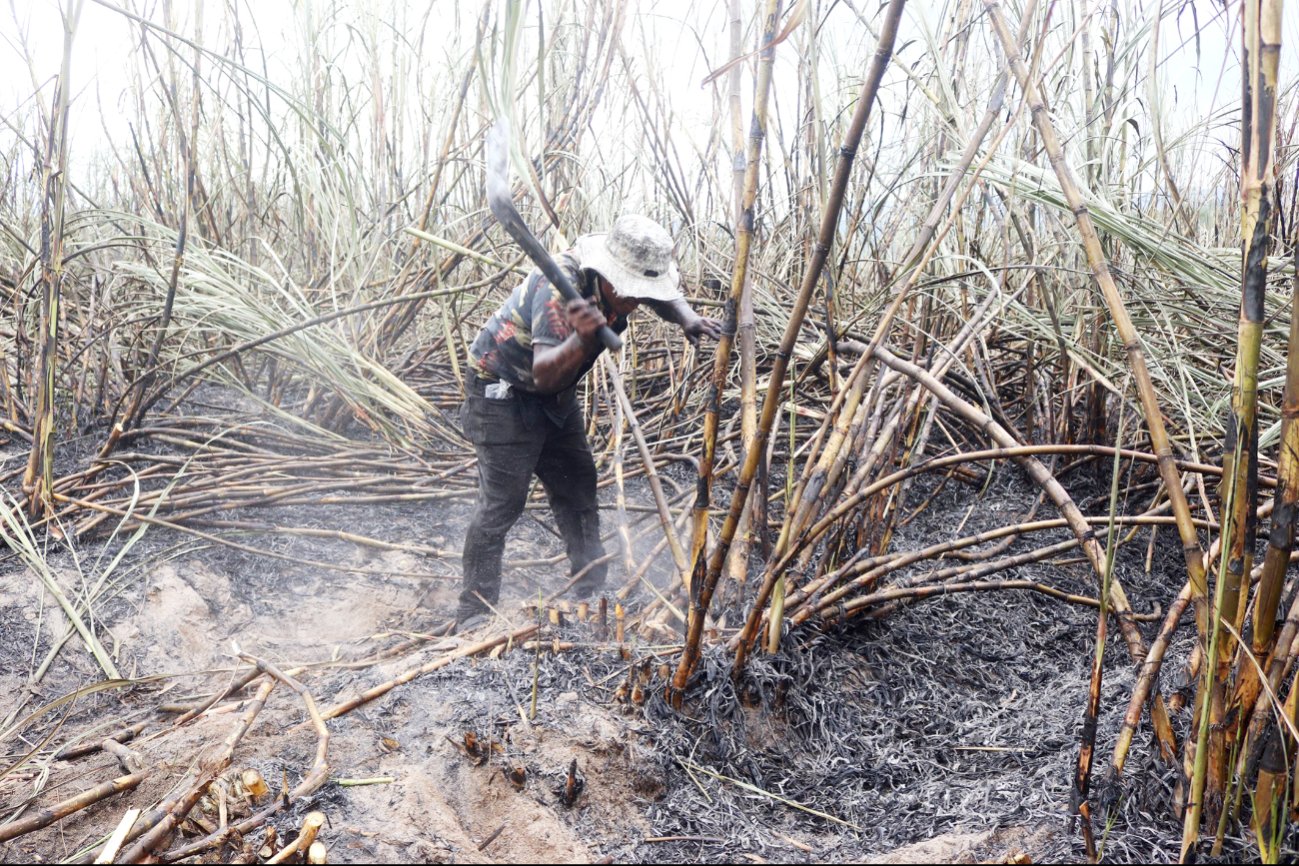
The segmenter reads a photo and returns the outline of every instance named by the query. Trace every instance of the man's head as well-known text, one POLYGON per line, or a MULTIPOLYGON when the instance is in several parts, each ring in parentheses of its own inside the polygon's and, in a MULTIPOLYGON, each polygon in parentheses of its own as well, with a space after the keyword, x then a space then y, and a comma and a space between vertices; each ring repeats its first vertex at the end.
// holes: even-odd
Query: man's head
POLYGON ((620 317, 630 315, 642 302, 639 298, 623 296, 611 282, 601 275, 597 274, 599 288, 604 300, 604 306, 620 317))
POLYGON ((655 222, 643 216, 625 215, 617 219, 609 233, 583 236, 576 241, 581 267, 597 271, 612 288, 614 297, 632 300, 672 301, 683 297, 678 288, 680 277, 673 255, 673 242, 668 232, 655 222))

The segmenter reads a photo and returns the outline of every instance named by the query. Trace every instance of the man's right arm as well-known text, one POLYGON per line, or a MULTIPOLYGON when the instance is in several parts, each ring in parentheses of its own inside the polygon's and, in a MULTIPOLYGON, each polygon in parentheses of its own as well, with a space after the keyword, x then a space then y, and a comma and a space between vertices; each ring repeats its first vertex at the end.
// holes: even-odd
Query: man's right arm
POLYGON ((583 364, 600 350, 601 346, 598 336, 599 328, 607 323, 604 317, 589 301, 576 300, 567 302, 564 313, 571 330, 561 343, 555 344, 534 342, 532 348, 533 355, 532 366, 533 380, 538 391, 545 394, 556 393, 572 384, 583 364))

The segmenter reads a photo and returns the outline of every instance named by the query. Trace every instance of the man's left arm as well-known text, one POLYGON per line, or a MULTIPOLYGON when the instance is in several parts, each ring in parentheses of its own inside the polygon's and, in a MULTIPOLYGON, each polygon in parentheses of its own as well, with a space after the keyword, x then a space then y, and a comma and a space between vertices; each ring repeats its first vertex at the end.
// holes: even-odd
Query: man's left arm
POLYGON ((698 345, 699 336, 706 336, 714 340, 719 339, 722 333, 721 323, 716 320, 698 315, 681 297, 670 301, 645 300, 645 302, 662 320, 678 325, 692 344, 698 345))

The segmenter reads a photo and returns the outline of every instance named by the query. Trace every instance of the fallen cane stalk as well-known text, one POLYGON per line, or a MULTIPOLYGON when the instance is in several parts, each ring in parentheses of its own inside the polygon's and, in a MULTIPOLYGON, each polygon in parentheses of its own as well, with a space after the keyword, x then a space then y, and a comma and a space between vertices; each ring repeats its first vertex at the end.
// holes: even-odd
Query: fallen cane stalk
POLYGON ((723 775, 686 759, 678 757, 678 762, 689 769, 728 783, 786 805, 798 810, 854 830, 860 831, 862 828, 855 824, 809 807, 797 802, 772 793, 752 784, 723 775))
POLYGON ((57 804, 40 810, 24 818, 0 826, 0 842, 5 842, 57 822, 113 795, 132 790, 137 787, 151 775, 151 771, 142 771, 105 782, 57 804))
POLYGON ((290 843, 283 848, 272 857, 265 861, 268 864, 276 864, 285 862, 296 853, 310 849, 320 829, 326 821, 326 817, 322 812, 312 811, 305 816, 299 835, 290 843))
POLYGON ((317 748, 312 767, 302 784, 313 784, 317 787, 328 779, 329 769, 327 757, 330 733, 310 692, 289 674, 282 671, 270 662, 242 652, 239 657, 253 664, 260 670, 264 671, 290 687, 302 698, 312 725, 316 732, 318 739, 317 748))
POLYGON ((208 786, 229 764, 237 747, 265 705, 266 699, 277 684, 275 679, 267 677, 236 726, 223 744, 221 750, 212 760, 200 762, 199 766, 190 772, 180 787, 186 792, 167 801, 158 808, 162 815, 157 823, 135 841, 131 848, 121 855, 119 862, 126 863, 143 862, 174 831, 198 802, 208 786))
POLYGON ((406 684, 419 677, 439 670, 459 659, 481 654, 499 646, 511 644, 521 641, 533 636, 538 630, 538 626, 533 624, 485 641, 463 647, 416 668, 410 670, 382 684, 375 686, 354 698, 339 703, 327 709, 321 715, 323 720, 332 719, 351 711, 387 693, 398 686, 406 684))
MULTIPOLYGON (((875 585, 886 576, 921 561, 949 557, 970 560, 972 570, 978 562, 993 562, 984 550, 976 555, 965 552, 963 548, 996 539, 1001 539, 993 554, 1009 548, 1009 542, 1039 530, 1069 527, 1063 517, 1003 527, 960 539, 954 539, 917 550, 868 557, 855 561, 851 560, 812 583, 803 586, 789 598, 790 618, 797 623, 810 619, 818 605, 821 609, 860 588, 875 585)), ((1117 525, 1138 526, 1171 524, 1173 518, 1151 515, 1115 515, 1117 525)), ((926 580, 959 576, 956 570, 944 569, 942 573, 937 572, 926 575, 926 580)), ((1164 618, 1161 611, 1157 616, 1143 615, 1136 617, 1143 621, 1152 621, 1164 618)), ((1089 523, 1105 523, 1109 518, 1087 517, 1089 523)), ((1008 567, 1017 564, 1012 557, 1001 559, 1008 567)), ((1045 557, 1035 556, 1029 562, 1045 557)), ((1077 546, 1076 538, 1069 546, 1077 546)))
MULTIPOLYGON (((968 592, 1017 590, 1027 590, 1043 594, 1059 600, 1100 609, 1101 603, 1098 599, 1067 593, 1060 589, 1031 580, 1000 580, 996 581, 973 581, 926 586, 889 589, 853 600, 837 609, 831 608, 823 610, 825 621, 835 621, 842 614, 852 614, 869 607, 903 599, 920 600, 968 592)), ((1148 621, 1150 616, 1134 615, 1133 620, 1148 621)), ((1077 542, 1067 542, 1072 546, 1077 542)))
MULTIPOLYGON (((969 462, 1007 458, 1018 459, 1040 454, 1069 453, 1113 455, 1116 451, 1108 446, 1092 445, 1021 445, 1016 447, 992 448, 938 457, 912 465, 879 479, 841 502, 808 530, 791 548, 775 568, 768 570, 768 578, 774 584, 774 575, 788 566, 805 545, 810 545, 825 534, 837 521, 852 513, 860 504, 876 494, 909 478, 922 473, 969 462)), ((1178 460, 1179 468, 1192 472, 1214 474, 1221 471, 1218 467, 1178 460)), ((1156 456, 1146 452, 1122 448, 1118 453, 1128 459, 1157 462, 1156 456)), ((741 635, 728 641, 727 648, 734 651, 741 643, 741 635)), ((1062 518, 1063 525, 1069 525, 1069 521, 1062 518)), ((1263 482, 1269 485, 1273 483, 1270 479, 1263 482)))
POLYGON ((109 838, 101 853, 94 862, 98 864, 109 864, 115 862, 117 855, 125 841, 128 833, 134 825, 141 813, 141 809, 128 809, 109 838))
POLYGON ((215 693, 207 699, 196 704, 172 722, 173 727, 178 727, 199 716, 217 704, 227 696, 240 690, 262 674, 255 666, 243 675, 235 679, 223 689, 215 693))
MULTIPOLYGON (((1024 456, 1015 460, 1036 484, 1043 489, 1069 524, 1080 543, 1100 584, 1105 582, 1105 556, 1091 529, 1068 493, 1041 462, 1032 457, 1024 456)), ((974 406, 959 397, 926 371, 896 356, 881 346, 875 352, 883 363, 909 376, 930 391, 951 409, 975 424, 988 436, 1005 447, 1013 447, 1017 442, 1003 427, 974 406)), ((1132 659, 1139 664, 1144 662, 1147 654, 1143 639, 1132 618, 1132 609, 1122 585, 1117 578, 1111 578, 1109 598, 1132 659)), ((1152 722, 1163 746, 1173 750, 1175 740, 1162 697, 1157 697, 1152 708, 1152 722)))
MULTIPOLYGON (((171 862, 193 856, 223 843, 230 838, 246 835, 289 806, 319 789, 328 779, 329 769, 326 758, 329 739, 329 734, 322 715, 317 710, 314 700, 306 690, 299 691, 307 707, 311 722, 318 735, 318 744, 313 767, 291 791, 283 792, 266 808, 236 824, 230 825, 207 836, 166 852, 160 859, 171 862)), ((268 682, 282 681, 297 691, 301 684, 294 686, 293 672, 279 672, 275 666, 257 658, 259 670, 263 664, 270 675, 268 682)), ((246 656, 250 660, 256 657, 246 656)))
MULTIPOLYGON (((71 761, 103 750, 104 741, 84 743, 74 746, 65 746, 56 751, 54 758, 61 761, 71 761)), ((110 740, 119 744, 123 744, 132 740, 141 733, 150 721, 146 719, 126 727, 121 728, 105 737, 104 740, 110 740)))

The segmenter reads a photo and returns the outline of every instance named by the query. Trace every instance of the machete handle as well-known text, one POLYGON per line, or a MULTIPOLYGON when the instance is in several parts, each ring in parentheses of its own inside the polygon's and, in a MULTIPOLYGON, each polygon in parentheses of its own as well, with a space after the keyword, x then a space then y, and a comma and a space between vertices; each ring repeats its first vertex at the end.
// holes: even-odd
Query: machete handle
MULTIPOLYGON (((581 300, 582 298, 558 264, 526 226, 512 201, 508 181, 508 147, 509 133, 506 118, 499 118, 489 132, 486 143, 487 195, 490 210, 506 231, 525 252, 566 300, 581 300)), ((612 352, 622 348, 622 339, 605 324, 597 331, 601 343, 612 352)))
POLYGON ((622 347, 623 343, 619 335, 612 330, 609 326, 605 325, 600 328, 598 335, 603 345, 611 351, 619 351, 622 347))

